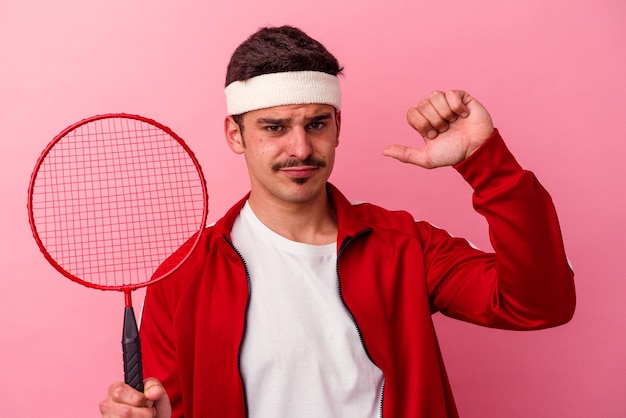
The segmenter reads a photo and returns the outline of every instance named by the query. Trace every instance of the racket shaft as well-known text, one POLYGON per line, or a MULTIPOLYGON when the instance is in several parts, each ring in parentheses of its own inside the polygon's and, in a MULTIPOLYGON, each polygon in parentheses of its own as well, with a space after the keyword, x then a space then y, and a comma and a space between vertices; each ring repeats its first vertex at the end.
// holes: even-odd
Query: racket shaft
POLYGON ((124 371, 125 383, 143 393, 143 378, 141 352, 140 341, 138 329, 133 308, 130 306, 125 307, 122 344, 123 348, 124 371))

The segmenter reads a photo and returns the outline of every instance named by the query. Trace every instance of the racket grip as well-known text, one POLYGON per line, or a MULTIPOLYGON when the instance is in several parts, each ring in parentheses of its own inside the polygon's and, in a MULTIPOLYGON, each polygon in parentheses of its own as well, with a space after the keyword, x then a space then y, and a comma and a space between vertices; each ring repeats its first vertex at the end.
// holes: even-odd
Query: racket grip
POLYGON ((133 308, 126 306, 124 314, 123 336, 122 340, 124 367, 124 373, 125 383, 141 392, 144 390, 143 381, 142 363, 140 341, 138 329, 133 308))

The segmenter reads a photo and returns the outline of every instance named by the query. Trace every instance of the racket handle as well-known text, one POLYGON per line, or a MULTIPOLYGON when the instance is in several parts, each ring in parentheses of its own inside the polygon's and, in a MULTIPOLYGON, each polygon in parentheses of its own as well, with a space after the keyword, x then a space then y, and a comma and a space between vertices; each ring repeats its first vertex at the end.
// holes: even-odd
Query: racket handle
POLYGON ((144 390, 143 381, 142 363, 140 342, 138 329, 133 308, 130 306, 125 307, 122 344, 123 349, 124 373, 125 383, 141 392, 144 390))

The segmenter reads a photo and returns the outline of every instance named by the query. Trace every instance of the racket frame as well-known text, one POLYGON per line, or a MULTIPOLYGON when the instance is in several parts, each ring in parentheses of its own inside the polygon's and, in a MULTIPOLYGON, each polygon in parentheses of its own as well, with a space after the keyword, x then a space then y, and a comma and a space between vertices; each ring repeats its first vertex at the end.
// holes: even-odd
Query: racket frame
POLYGON ((34 238, 40 250, 49 263, 59 272, 71 280, 84 286, 101 290, 115 290, 124 292, 129 299, 129 292, 159 281, 167 277, 185 263, 197 245, 201 237, 201 233, 208 216, 208 195, 206 181, 201 167, 193 152, 185 142, 174 132, 168 127, 152 119, 138 115, 123 113, 109 113, 92 116, 84 119, 69 126, 59 133, 46 147, 38 159, 30 179, 27 205, 29 221, 34 238), (204 199, 203 217, 199 223, 199 231, 192 237, 192 241, 187 253, 172 267, 156 276, 152 276, 149 280, 139 283, 119 285, 104 285, 83 280, 65 269, 49 253, 39 235, 33 213, 33 193, 39 169, 52 149, 69 133, 78 128, 89 123, 108 118, 122 118, 141 121, 152 125, 164 131, 178 142, 183 148, 193 163, 198 173, 204 199))
POLYGON ((122 113, 107 113, 86 118, 69 126, 59 133, 46 147, 38 159, 29 184, 27 205, 29 220, 34 239, 47 261, 58 271, 66 277, 75 282, 84 286, 101 290, 116 290, 124 293, 125 301, 124 321, 122 333, 122 341, 125 382, 139 391, 143 392, 143 378, 141 352, 139 333, 132 304, 131 292, 142 287, 155 283, 169 276, 185 263, 195 249, 199 242, 208 216, 208 195, 206 183, 201 166, 194 154, 185 142, 168 127, 152 119, 137 115, 122 113), (107 118, 123 118, 137 120, 157 127, 175 139, 184 150, 194 165, 198 173, 204 202, 202 217, 198 225, 199 230, 186 242, 180 247, 185 246, 188 252, 182 257, 178 257, 173 266, 162 272, 159 267, 149 279, 142 282, 122 285, 104 285, 83 280, 62 267, 47 250, 38 232, 35 218, 33 214, 33 195, 39 170, 52 149, 72 131, 84 125, 107 118))

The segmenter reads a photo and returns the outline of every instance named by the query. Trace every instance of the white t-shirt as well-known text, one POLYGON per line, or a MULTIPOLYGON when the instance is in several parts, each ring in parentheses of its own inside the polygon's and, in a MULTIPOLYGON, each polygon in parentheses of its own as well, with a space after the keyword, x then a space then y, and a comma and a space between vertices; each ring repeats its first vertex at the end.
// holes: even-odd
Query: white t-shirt
POLYGON ((380 416, 383 374, 368 358, 361 342, 354 322, 340 299, 336 266, 337 257, 336 243, 318 246, 291 241, 277 234, 262 224, 246 203, 232 230, 233 243, 245 260, 251 282, 251 296, 247 319, 247 326, 242 348, 241 366, 250 416, 256 418, 299 417, 345 417, 374 418, 380 416))

